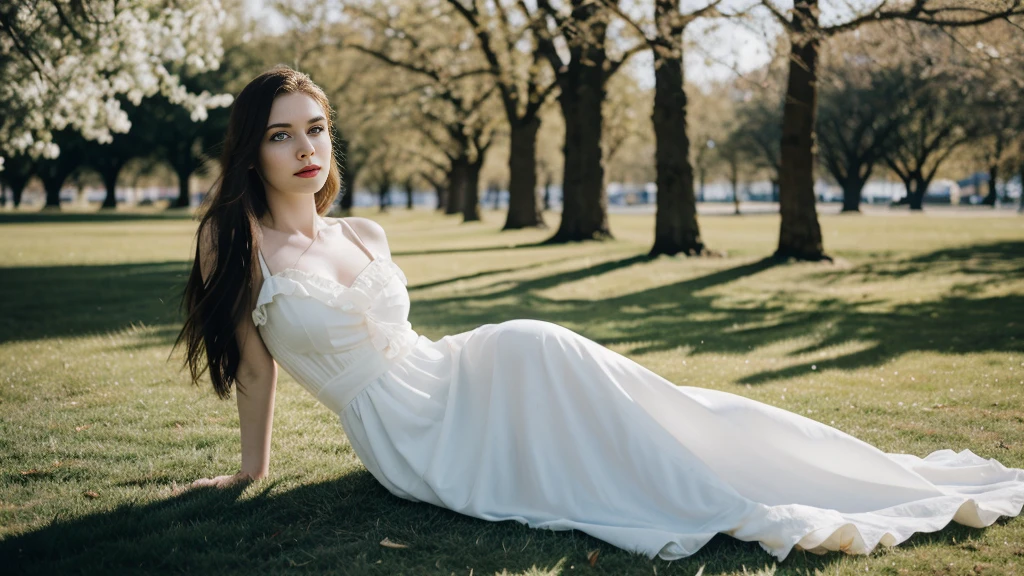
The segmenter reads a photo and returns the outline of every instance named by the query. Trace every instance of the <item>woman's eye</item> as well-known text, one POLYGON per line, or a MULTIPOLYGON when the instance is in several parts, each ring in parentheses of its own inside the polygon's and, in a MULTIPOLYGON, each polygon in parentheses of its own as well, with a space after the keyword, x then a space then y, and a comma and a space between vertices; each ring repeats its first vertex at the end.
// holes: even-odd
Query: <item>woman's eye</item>
POLYGON ((317 131, 312 133, 318 134, 324 131, 324 127, 317 125, 318 126, 314 126, 310 129, 311 131, 315 130, 317 131))
POLYGON ((281 141, 285 138, 277 138, 280 136, 287 136, 287 133, 283 132, 279 132, 272 135, 271 140, 274 141, 281 141))

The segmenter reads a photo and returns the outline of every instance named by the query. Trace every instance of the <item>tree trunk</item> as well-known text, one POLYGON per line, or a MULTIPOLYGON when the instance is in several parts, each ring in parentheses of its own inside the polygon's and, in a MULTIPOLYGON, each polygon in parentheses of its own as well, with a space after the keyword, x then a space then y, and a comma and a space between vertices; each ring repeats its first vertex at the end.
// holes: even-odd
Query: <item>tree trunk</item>
MULTIPOLYGON (((656 180, 657 190, 656 205, 655 242, 648 255, 655 256, 662 254, 674 255, 678 253, 697 255, 704 250, 697 219, 693 168, 689 161, 690 143, 687 134, 686 108, 687 101, 684 89, 684 74, 680 36, 669 38, 670 46, 659 46, 655 51, 655 97, 652 118, 656 139, 656 180)), ((678 12, 677 0, 670 2, 657 2, 655 17, 659 20, 667 15, 665 11, 678 12)))
POLYGON ((929 181, 919 175, 911 177, 906 183, 907 191, 907 201, 912 211, 919 211, 923 209, 923 200, 929 184, 929 181))
POLYGON ((730 162, 730 177, 733 196, 734 212, 735 215, 740 215, 739 181, 738 166, 738 158, 733 158, 730 162))
POLYGON ((20 187, 12 184, 11 188, 12 192, 12 202, 15 209, 19 208, 21 203, 24 189, 25 185, 23 183, 20 187))
POLYGON ((865 181, 851 177, 839 182, 843 190, 843 203, 842 212, 860 212, 859 208, 862 198, 863 189, 865 181))
POLYGON ((511 124, 509 167, 510 172, 509 191, 509 203, 506 222, 502 230, 518 229, 532 227, 546 227, 539 209, 537 197, 537 174, 536 151, 537 134, 540 126, 540 119, 536 117, 527 122, 511 124))
POLYGON ((44 205, 44 209, 60 209, 60 192, 63 186, 64 178, 57 179, 55 178, 43 178, 46 200, 44 205))
POLYGON ((189 168, 180 168, 176 170, 179 183, 179 195, 173 205, 174 208, 188 208, 190 205, 189 182, 190 175, 192 174, 193 170, 189 168))
MULTIPOLYGON (((8 162, 5 171, 0 173, 3 177, 2 179, 11 190, 11 202, 16 210, 20 205, 24 189, 31 177, 33 172, 28 165, 16 162, 23 159, 16 157, 14 159, 8 158, 8 162)), ((0 202, 0 206, 5 205, 0 202)))
POLYGON ((442 211, 445 209, 445 205, 447 196, 447 190, 444 186, 438 185, 435 187, 435 191, 437 200, 437 204, 436 209, 442 211))
POLYGON ((412 180, 407 180, 404 184, 404 188, 406 193, 406 207, 409 211, 413 209, 413 204, 414 186, 412 180))
POLYGON ((463 222, 479 221, 481 217, 479 203, 479 183, 480 173, 484 159, 482 155, 476 160, 467 164, 466 169, 466 177, 464 181, 462 201, 463 207, 463 222))
MULTIPOLYGON (((606 55, 604 47, 607 24, 599 16, 580 21, 587 29, 587 39, 571 47, 572 56, 566 72, 560 75, 561 92, 558 98, 565 122, 565 133, 562 219, 558 230, 546 243, 553 243, 612 238, 607 217, 607 197, 604 185, 605 177, 601 145, 603 124, 602 105, 605 98, 605 71, 606 55)), ((602 10, 595 5, 590 9, 592 14, 602 10)))
POLYGON ((815 206, 814 180, 815 126, 817 99, 817 64, 819 41, 815 30, 804 30, 804 22, 817 29, 818 0, 797 0, 794 7, 795 14, 790 35, 792 42, 787 88, 783 116, 779 188, 781 221, 779 243, 775 257, 808 260, 830 259, 825 254, 815 206))
POLYGON ((122 167, 120 163, 113 163, 110 165, 106 166, 101 175, 105 186, 106 194, 100 209, 116 208, 117 204, 116 193, 116 184, 122 167))
POLYGON ((37 172, 44 186, 46 198, 44 209, 60 209, 61 204, 60 193, 63 186, 68 177, 73 170, 65 157, 49 160, 39 163, 37 172))
POLYGON ((382 180, 378 185, 379 211, 382 212, 386 212, 388 207, 390 204, 389 192, 392 184, 391 180, 385 175, 382 180))
POLYGON ((445 211, 445 215, 457 214, 463 211, 463 204, 466 193, 469 165, 469 160, 467 156, 462 156, 452 161, 448 179, 449 183, 448 192, 446 200, 445 211))
POLYGON ((997 199, 997 188, 998 166, 997 164, 992 164, 989 168, 989 174, 988 193, 983 199, 982 204, 990 206, 995 206, 997 199))
POLYGON ((350 212, 354 206, 355 193, 358 186, 358 178, 365 164, 362 163, 354 164, 350 161, 348 163, 348 176, 346 184, 345 194, 342 198, 341 207, 343 211, 350 212))
POLYGON ((353 190, 346 185, 343 189, 340 201, 340 207, 341 211, 347 213, 351 211, 353 206, 353 190))
POLYGON ((350 213, 353 205, 353 190, 354 174, 350 165, 349 156, 350 142, 346 139, 339 140, 339 149, 336 155, 339 169, 340 187, 339 193, 340 199, 339 205, 340 209, 343 213, 350 213))
MULTIPOLYGON (((1019 177, 1020 181, 1021 189, 1020 195, 1018 199, 1018 213, 1024 213, 1024 163, 1022 163, 1019 169, 1019 177)), ((14 205, 17 206, 17 203, 14 205)))

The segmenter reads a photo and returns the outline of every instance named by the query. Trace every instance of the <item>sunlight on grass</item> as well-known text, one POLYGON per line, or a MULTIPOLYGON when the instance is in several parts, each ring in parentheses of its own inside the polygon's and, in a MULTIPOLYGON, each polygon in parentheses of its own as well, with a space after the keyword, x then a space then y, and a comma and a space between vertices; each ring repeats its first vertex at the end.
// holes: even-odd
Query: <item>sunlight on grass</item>
MULTIPOLYGON (((271 478, 232 492, 181 491, 194 478, 235 471, 239 462, 236 406, 187 385, 178 354, 167 360, 181 321, 176 305, 194 253, 195 222, 186 217, 122 216, 106 219, 64 215, 25 218, 5 214, 0 232, 0 470, 0 555, 47 572, 128 567, 151 571, 238 571, 242 566, 273 572, 297 568, 345 573, 604 574, 723 574, 997 574, 1023 571, 1024 521, 1003 519, 984 531, 953 525, 867 557, 795 553, 778 565, 759 546, 720 535, 693 557, 670 563, 627 553, 581 533, 533 530, 513 522, 491 523, 392 497, 360 464, 335 417, 282 372, 275 416, 271 478), (409 546, 403 550, 381 547, 384 538, 409 546), (601 551, 593 568, 586 557, 595 548, 601 551)), ((702 217, 704 240, 727 257, 646 259, 653 236, 653 217, 612 215, 613 242, 538 246, 553 230, 500 231, 504 214, 485 210, 483 222, 470 224, 429 212, 366 212, 386 228, 393 254, 409 279, 413 328, 431 339, 515 318, 535 318, 562 324, 639 362, 677 385, 707 387, 738 393, 834 426, 886 451, 924 455, 937 449, 969 450, 1012 467, 1024 467, 1024 233, 1019 217, 922 216, 822 216, 826 247, 837 262, 780 264, 764 259, 774 250, 779 221, 775 215, 702 217)))

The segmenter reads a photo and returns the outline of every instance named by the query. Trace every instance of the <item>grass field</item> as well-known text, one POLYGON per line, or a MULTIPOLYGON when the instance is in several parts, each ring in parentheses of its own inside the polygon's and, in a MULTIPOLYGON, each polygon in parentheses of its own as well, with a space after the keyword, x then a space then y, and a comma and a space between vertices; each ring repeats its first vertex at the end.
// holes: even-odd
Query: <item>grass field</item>
MULTIPOLYGON (((170 346, 181 324, 177 300, 190 264, 195 223, 186 216, 0 214, 0 556, 0 573, 201 572, 402 574, 692 574, 940 574, 1024 574, 1024 518, 1003 519, 983 531, 954 525, 864 557, 795 551, 781 564, 755 544, 720 535, 694 556, 674 563, 631 555, 579 532, 536 531, 514 522, 491 523, 393 497, 369 475, 348 445, 337 419, 282 372, 276 409, 270 477, 245 489, 192 492, 179 488, 197 478, 234 472, 240 463, 235 403, 216 400, 209 388, 190 387, 170 346), (404 550, 382 547, 383 538, 409 545, 404 550), (594 567, 586 555, 601 550, 594 567)), ((726 257, 645 259, 654 234, 651 216, 612 215, 613 242, 550 247, 533 246, 551 231, 499 232, 504 214, 486 211, 484 222, 471 224, 427 212, 357 213, 380 221, 388 232, 394 257, 409 278, 413 328, 431 339, 514 318, 537 318, 562 324, 639 362, 674 382, 735 392, 835 426, 885 450, 922 456, 939 449, 969 450, 1014 468, 1024 465, 1024 217, 920 214, 822 217, 825 245, 837 262, 776 264, 764 258, 776 248, 777 216, 706 216, 700 221, 706 242, 726 257)))

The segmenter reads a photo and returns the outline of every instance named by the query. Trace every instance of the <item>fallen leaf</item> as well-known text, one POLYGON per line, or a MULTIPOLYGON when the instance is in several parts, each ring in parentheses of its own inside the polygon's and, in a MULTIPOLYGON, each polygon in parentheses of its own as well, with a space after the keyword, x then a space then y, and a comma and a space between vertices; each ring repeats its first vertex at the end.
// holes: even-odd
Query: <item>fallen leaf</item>
POLYGON ((83 493, 87 498, 94 499, 99 497, 99 493, 90 490, 83 493))
POLYGON ((401 544, 393 542, 389 538, 384 538, 380 543, 381 546, 389 548, 398 549, 404 549, 409 547, 405 544, 401 544))
POLYGON ((75 428, 76 433, 77 432, 88 429, 91 426, 89 425, 84 425, 80 426, 76 426, 75 428))
POLYGON ((22 475, 29 475, 38 473, 38 470, 33 468, 33 469, 26 470, 24 471, 20 471, 21 476, 22 475))
POLYGON ((594 567, 597 561, 600 551, 598 548, 589 552, 587 556, 590 567, 594 567))

